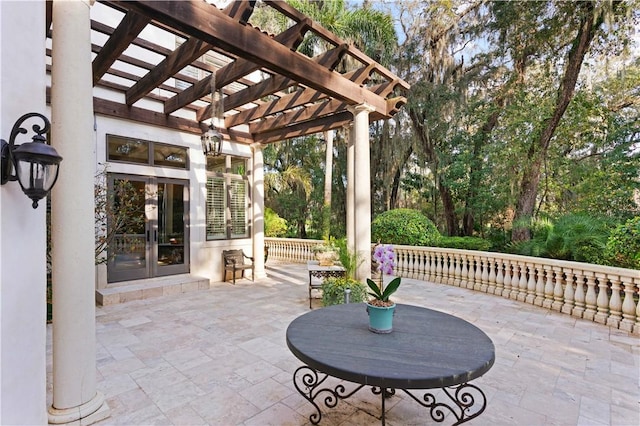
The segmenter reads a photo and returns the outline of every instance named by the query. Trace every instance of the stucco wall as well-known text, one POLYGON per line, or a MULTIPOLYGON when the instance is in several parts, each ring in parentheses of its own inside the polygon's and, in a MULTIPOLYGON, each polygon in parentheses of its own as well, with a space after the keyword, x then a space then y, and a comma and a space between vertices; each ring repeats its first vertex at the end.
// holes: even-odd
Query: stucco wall
MULTIPOLYGON (((0 187, 0 424, 47 424, 46 397, 46 246, 45 208, 43 202, 35 211, 31 206, 31 202, 22 192, 17 182, 11 182, 0 187)), ((0 137, 8 139, 13 123, 22 115, 28 112, 39 112, 47 115, 45 101, 45 2, 3 1, 0 5, 0 137)), ((30 132, 19 137, 17 143, 31 141, 31 122, 24 125, 30 132)))
MULTIPOLYGON (((242 248, 249 256, 252 251, 252 238, 232 240, 206 241, 205 228, 206 173, 204 156, 202 152, 199 135, 191 134, 138 123, 101 116, 96 116, 96 131, 95 135, 96 151, 96 170, 101 170, 107 163, 108 172, 189 180, 190 214, 189 226, 190 244, 190 271, 192 275, 208 278, 212 281, 222 281, 221 251, 228 248, 242 248), (145 166, 112 162, 106 162, 106 136, 110 134, 187 147, 189 151, 189 170, 145 166)), ((246 158, 250 161, 251 155, 250 146, 225 142, 223 146, 223 153, 246 158)), ((106 276, 106 266, 102 265, 98 267, 97 289, 107 287, 106 276)), ((251 160, 247 166, 251 170, 251 160)))

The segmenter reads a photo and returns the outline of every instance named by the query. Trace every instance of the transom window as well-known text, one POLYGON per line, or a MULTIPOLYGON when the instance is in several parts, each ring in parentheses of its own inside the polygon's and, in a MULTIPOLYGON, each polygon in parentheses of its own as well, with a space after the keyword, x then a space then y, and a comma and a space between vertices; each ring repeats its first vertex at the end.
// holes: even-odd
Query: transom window
POLYGON ((211 240, 241 238, 249 237, 250 233, 249 216, 249 190, 247 167, 247 159, 238 157, 226 156, 219 157, 207 157, 207 180, 206 187, 207 191, 206 206, 206 239, 211 240))
POLYGON ((111 135, 107 135, 107 157, 109 161, 113 161, 140 164, 149 165, 159 167, 170 167, 184 169, 189 169, 188 158, 188 149, 184 147, 126 137, 111 135))

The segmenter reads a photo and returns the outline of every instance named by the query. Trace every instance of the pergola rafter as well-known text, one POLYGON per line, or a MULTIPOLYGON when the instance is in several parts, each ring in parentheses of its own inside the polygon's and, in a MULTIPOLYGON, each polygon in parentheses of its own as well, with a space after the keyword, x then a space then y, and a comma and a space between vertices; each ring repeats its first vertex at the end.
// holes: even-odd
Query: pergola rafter
MULTIPOLYGON (((101 35, 93 45, 93 85, 105 89, 94 93, 94 108, 97 113, 199 134, 207 126, 211 111, 209 100, 211 77, 215 73, 216 87, 224 93, 224 135, 241 143, 269 143, 292 137, 303 136, 344 126, 352 117, 348 107, 363 104, 373 107, 370 121, 391 118, 406 101, 404 97, 409 86, 390 71, 282 1, 265 1, 263 7, 270 7, 290 21, 290 27, 273 37, 249 23, 256 4, 254 0, 232 2, 223 10, 202 0, 178 1, 134 1, 100 0, 98 6, 111 9, 111 15, 120 16, 116 27, 109 26, 112 21, 91 21, 92 31, 101 35), (311 58, 296 51, 307 33, 312 33, 327 42, 326 50, 311 58), (136 49, 141 49, 151 54, 137 55, 136 49), (165 34, 159 40, 148 34, 165 34)), ((55 26, 47 2, 47 34, 51 36, 50 28, 55 26)))

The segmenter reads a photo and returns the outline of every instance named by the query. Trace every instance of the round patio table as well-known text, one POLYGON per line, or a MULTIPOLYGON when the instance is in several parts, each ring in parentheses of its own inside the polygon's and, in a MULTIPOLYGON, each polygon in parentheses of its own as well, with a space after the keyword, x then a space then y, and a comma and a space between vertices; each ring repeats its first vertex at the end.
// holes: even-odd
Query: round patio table
POLYGON ((382 407, 381 422, 385 424, 385 398, 395 394, 395 390, 401 390, 428 409, 432 418, 440 423, 448 413, 456 417, 454 424, 460 424, 480 415, 486 407, 486 399, 482 390, 468 382, 486 373, 493 365, 495 358, 495 348, 490 338, 481 330, 467 321, 445 313, 421 307, 397 304, 392 333, 379 335, 368 330, 366 303, 337 305, 309 312, 293 320, 286 331, 287 345, 293 354, 305 364, 294 372, 294 384, 299 393, 317 409, 310 417, 312 424, 319 424, 322 415, 315 398, 323 398, 327 408, 334 408, 340 399, 346 399, 365 386, 371 386, 373 393, 381 395, 382 407), (350 391, 341 383, 332 388, 326 387, 325 380, 330 376, 360 385, 350 391), (420 398, 409 390, 443 389, 439 395, 428 391, 420 398))

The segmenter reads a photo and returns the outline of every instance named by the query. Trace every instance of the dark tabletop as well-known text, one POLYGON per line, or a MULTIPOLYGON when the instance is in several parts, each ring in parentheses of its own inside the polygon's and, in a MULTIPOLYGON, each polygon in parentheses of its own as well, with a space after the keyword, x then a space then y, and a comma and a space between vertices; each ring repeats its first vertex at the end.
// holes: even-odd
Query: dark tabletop
POLYGON ((459 318, 442 312, 409 305, 397 304, 393 325, 393 331, 389 334, 377 334, 369 331, 366 303, 337 305, 311 311, 295 319, 289 326, 286 333, 287 345, 295 356, 310 367, 335 377, 360 384, 399 389, 420 389, 439 388, 468 382, 486 373, 494 363, 495 351, 493 343, 485 333, 475 326, 459 318))

